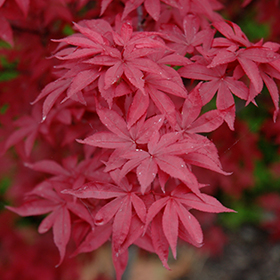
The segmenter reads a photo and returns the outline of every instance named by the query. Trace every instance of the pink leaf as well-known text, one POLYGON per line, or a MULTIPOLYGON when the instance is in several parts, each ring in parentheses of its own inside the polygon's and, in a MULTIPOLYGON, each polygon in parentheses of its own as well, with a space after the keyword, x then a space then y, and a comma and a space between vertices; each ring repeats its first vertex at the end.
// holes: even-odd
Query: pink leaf
POLYGON ((164 73, 164 69, 157 64, 157 63, 152 61, 152 60, 145 58, 134 58, 134 59, 126 63, 128 66, 129 67, 135 67, 141 70, 141 71, 145 71, 145 72, 157 74, 164 78, 167 78, 166 74, 164 73))
POLYGON ((170 245, 172 253, 175 259, 176 259, 177 251, 177 245, 178 231, 179 223, 178 218, 174 204, 173 200, 169 200, 166 205, 163 215, 162 221, 162 225, 164 234, 170 245))
POLYGON ((40 215, 48 213, 52 211, 54 207, 58 205, 58 204, 55 203, 44 199, 34 198, 35 199, 30 199, 25 202, 24 203, 24 204, 19 207, 16 207, 6 206, 7 209, 21 216, 24 216, 40 215))
POLYGON ((226 64, 235 61, 236 59, 237 58, 235 53, 225 50, 220 50, 217 55, 213 58, 212 62, 206 67, 211 68, 213 68, 219 65, 226 64))
POLYGON ((99 48, 101 53, 102 48, 101 50, 100 48, 96 43, 89 39, 84 37, 82 34, 74 34, 65 38, 57 40, 53 39, 52 41, 57 42, 64 42, 70 45, 79 46, 77 47, 86 48, 99 48))
POLYGON ((142 199, 138 197, 135 193, 131 193, 131 201, 136 212, 138 216, 143 223, 145 223, 146 217, 146 208, 145 204, 142 199))
POLYGON ((103 226, 98 226, 96 227, 90 232, 72 255, 72 256, 76 256, 77 254, 87 252, 91 252, 97 249, 101 246, 110 238, 112 230, 112 228, 111 224, 107 224, 103 226))
POLYGON ((55 209, 54 209, 52 213, 50 213, 47 217, 43 219, 38 228, 38 232, 41 234, 45 233, 46 232, 51 228, 52 228, 55 221, 57 217, 57 209, 59 208, 55 209))
POLYGON ((55 175, 63 175, 68 176, 70 175, 69 172, 56 162, 51 160, 42 160, 33 164, 27 163, 25 163, 25 166, 32 169, 36 171, 47 173, 55 175))
POLYGON ((123 243, 127 236, 130 228, 131 220, 132 216, 131 209, 131 202, 129 198, 130 197, 125 197, 121 202, 120 206, 115 216, 112 231, 112 238, 114 249, 116 251, 120 249, 120 245, 123 243))
POLYGON ((251 81, 255 88, 255 89, 258 93, 261 92, 261 91, 263 87, 263 82, 261 78, 259 70, 256 64, 252 61, 246 58, 240 57, 238 57, 238 60, 242 68, 251 81))
POLYGON ((204 114, 196 120, 188 127, 187 132, 192 133, 205 133, 213 131, 223 124, 224 117, 223 119, 223 114, 218 110, 213 110, 209 111, 204 114))
POLYGON ((144 124, 140 129, 136 137, 137 139, 137 143, 142 144, 147 144, 151 137, 154 132, 159 130, 163 124, 164 122, 164 116, 162 115, 157 115, 155 116, 150 118, 146 120, 144 124))
POLYGON ((122 205, 123 197, 119 197, 109 202, 98 211, 95 217, 95 224, 99 226, 104 225, 110 221, 114 216, 122 205))
POLYGON ((187 65, 179 69, 178 68, 178 73, 183 77, 191 79, 202 80, 211 80, 217 76, 214 70, 215 69, 207 68, 206 66, 193 63, 194 64, 187 65))
POLYGON ((188 207, 196 209, 205 212, 213 213, 230 212, 236 212, 232 210, 223 206, 218 200, 213 197, 206 194, 200 194, 203 199, 203 200, 198 197, 194 194, 193 193, 181 194, 180 191, 180 187, 179 189, 175 189, 177 190, 171 193, 173 194, 171 195, 178 196, 177 200, 188 207))
POLYGON ((101 10, 100 15, 102 15, 105 11, 109 5, 112 1, 113 0, 102 0, 101 5, 101 10))
POLYGON ((149 92, 150 96, 154 103, 160 111, 161 113, 165 115, 166 119, 169 121, 172 126, 175 126, 177 122, 176 121, 176 112, 174 103, 172 101, 167 95, 160 91, 156 89, 149 87, 149 92))
POLYGON ((224 110, 234 105, 235 104, 234 99, 229 89, 225 83, 221 82, 219 86, 217 98, 216 105, 217 103, 217 108, 220 110, 224 110))
POLYGON ((170 198, 169 197, 165 197, 155 201, 150 207, 148 210, 147 216, 146 223, 144 230, 145 231, 146 231, 150 223, 159 212, 166 204, 170 198))
MULTIPOLYGON (((87 144, 93 146, 104 148, 110 148, 108 149, 117 148, 124 148, 129 146, 129 144, 128 139, 124 139, 117 136, 113 133, 109 132, 98 132, 88 137, 84 140, 78 140, 79 143, 87 144)), ((134 143, 130 142, 131 145, 134 143)))
POLYGON ((121 254, 127 250, 130 245, 135 244, 135 241, 139 239, 143 233, 143 224, 140 220, 136 215, 132 215, 131 223, 130 227, 129 232, 125 240, 122 244, 120 249, 119 250, 119 254, 121 254))
POLYGON ((160 1, 158 0, 154 0, 152 1, 146 1, 144 2, 144 6, 149 15, 151 15, 152 18, 156 21, 160 20, 159 19, 160 13, 160 1))
POLYGON ((124 72, 130 83, 137 88, 144 94, 145 94, 144 86, 144 82, 143 78, 144 76, 142 72, 137 68, 131 65, 124 64, 123 66, 124 68, 124 72))
POLYGON ((116 63, 106 71, 105 76, 105 80, 104 78, 105 83, 105 87, 103 88, 107 89, 114 84, 119 80, 123 73, 123 66, 121 62, 118 62, 116 63))
POLYGON ((102 109, 97 109, 97 112, 102 123, 111 131, 116 134, 120 137, 126 139, 130 139, 130 136, 128 131, 126 122, 124 120, 118 113, 113 110, 108 109, 104 108, 100 108, 102 109))
POLYGON ((160 157, 155 159, 156 162, 160 168, 162 170, 171 176, 182 180, 186 179, 187 175, 185 174, 187 173, 186 170, 187 168, 184 161, 179 157, 177 156, 167 155, 163 155, 160 157))
POLYGON ((153 181, 157 173, 157 166, 153 159, 152 158, 148 158, 144 160, 143 160, 139 166, 137 168, 137 173, 136 171, 137 177, 141 186, 141 193, 144 194, 146 190, 153 181))
POLYGON ((71 83, 67 91, 67 95, 70 99, 73 95, 82 90, 87 86, 89 85, 95 80, 99 77, 99 73, 95 70, 90 70, 87 70, 79 72, 74 78, 71 83))
MULTIPOLYGON (((73 48, 73 52, 67 52, 65 55, 65 51, 67 50, 63 49, 62 51, 56 53, 55 57, 61 60, 70 60, 74 59, 85 58, 88 56, 92 56, 96 54, 100 53, 101 49, 96 48, 94 49, 89 49, 85 48, 81 49, 77 48, 73 48)), ((66 49, 69 50, 70 48, 70 47, 66 49)))
POLYGON ((63 194, 70 194, 80 198, 90 198, 103 199, 107 199, 120 196, 125 194, 119 189, 119 188, 113 185, 108 183, 90 182, 85 184, 80 188, 76 190, 68 189, 62 191, 63 194))
POLYGON ((193 239, 195 243, 201 244, 203 240, 203 234, 200 225, 194 216, 184 207, 180 204, 178 205, 174 204, 175 207, 181 222, 187 231, 189 232, 191 239, 193 239))
MULTIPOLYGON (((67 80, 62 82, 65 84, 51 92, 49 94, 45 100, 43 106, 42 121, 44 121, 45 120, 47 115, 59 97, 68 87, 71 81, 67 80)), ((33 102, 37 102, 39 100, 37 99, 33 102)), ((41 93, 38 98, 40 97, 41 100, 41 93)))
POLYGON ((280 55, 266 48, 260 47, 250 47, 252 48, 247 48, 243 50, 243 49, 239 51, 239 57, 245 58, 256 62, 262 63, 266 63, 271 62, 280 58, 280 55))
POLYGON ((202 101, 200 96, 199 91, 200 86, 198 86, 187 96, 183 105, 182 112, 181 111, 182 119, 182 124, 183 128, 188 129, 189 125, 191 125, 194 120, 199 116, 202 106, 202 101))
POLYGON ((62 262, 64 258, 66 249, 66 246, 70 238, 71 230, 71 223, 70 216, 69 212, 66 207, 60 207, 60 208, 56 210, 56 218, 53 225, 53 230, 54 242, 58 249, 60 254, 60 260, 56 267, 60 265, 62 262))
POLYGON ((119 252, 114 251, 114 249, 112 249, 112 256, 114 267, 116 271, 116 280, 121 280, 121 278, 124 272, 127 265, 128 259, 128 250, 120 254, 119 252))
POLYGON ((227 77, 225 81, 228 87, 233 94, 240 98, 244 100, 247 100, 248 98, 248 88, 242 81, 238 81, 230 77, 227 77))
POLYGON ((104 42, 103 38, 101 34, 91 29, 80 25, 73 22, 74 26, 83 34, 89 38, 89 39, 98 44, 104 44, 104 42))
POLYGON ((126 158, 132 157, 132 159, 125 163, 122 169, 121 168, 120 178, 122 178, 129 172, 139 165, 141 162, 147 158, 151 157, 150 156, 147 152, 142 150, 137 150, 139 151, 126 153, 122 156, 126 158))
POLYGON ((90 213, 88 209, 83 205, 77 201, 75 202, 67 202, 67 208, 73 213, 77 216, 81 218, 83 220, 87 222, 93 227, 93 218, 90 213))
POLYGON ((159 257, 164 267, 170 270, 170 267, 169 267, 167 262, 169 253, 169 245, 162 228, 162 215, 158 214, 153 220, 151 226, 151 235, 154 248, 156 253, 159 257))
POLYGON ((213 156, 206 153, 202 150, 198 150, 193 153, 190 153, 184 156, 184 158, 185 162, 190 163, 188 164, 194 165, 211 170, 219 173, 225 175, 229 175, 232 173, 228 173, 222 170, 221 166, 218 164, 216 158, 213 158, 213 156))
POLYGON ((144 95, 140 90, 137 90, 135 95, 133 101, 130 106, 129 109, 127 117, 127 124, 128 128, 131 128, 132 125, 146 113, 149 105, 149 99, 148 95, 144 95))
POLYGON ((121 36, 123 40, 125 46, 127 44, 131 37, 133 32, 133 28, 131 24, 131 22, 127 21, 128 22, 123 22, 122 26, 121 27, 121 36))

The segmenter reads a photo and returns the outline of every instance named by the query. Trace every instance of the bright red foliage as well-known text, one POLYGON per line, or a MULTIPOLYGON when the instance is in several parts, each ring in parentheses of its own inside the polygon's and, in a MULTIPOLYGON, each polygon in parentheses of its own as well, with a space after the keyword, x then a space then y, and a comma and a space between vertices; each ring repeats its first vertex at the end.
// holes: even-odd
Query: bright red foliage
MULTIPOLYGON (((192 209, 212 213, 231 212, 213 197, 201 192, 203 185, 193 171, 194 165, 224 175, 231 175, 222 169, 216 146, 205 134, 216 130, 225 122, 234 131, 236 108, 234 96, 245 101, 246 105, 254 102, 256 97, 266 85, 275 107, 273 121, 277 118, 279 95, 275 79, 280 80, 280 63, 279 44, 260 41, 256 43, 250 42, 239 26, 222 18, 216 11, 223 7, 217 0, 166 0, 158 1, 131 0, 121 1, 103 0, 94 2, 95 6, 91 11, 90 0, 65 0, 57 1, 35 0, 17 1, 0 1, 0 37, 15 48, 6 49, 5 53, 11 62, 22 56, 21 62, 15 68, 21 74, 16 79, 5 82, 1 102, 10 106, 6 113, 0 116, 2 140, 1 151, 6 152, 14 146, 18 157, 34 174, 22 205, 6 208, 22 216, 49 214, 41 222, 38 231, 43 234, 52 228, 54 241, 59 251, 61 264, 66 254, 66 248, 72 238, 77 248, 73 254, 93 251, 108 240, 112 241, 112 257, 118 280, 123 275, 128 259, 128 247, 133 244, 158 255, 164 266, 168 268, 167 258, 170 247, 175 259, 178 238, 199 247, 203 242, 203 234, 199 223, 192 213, 192 209), (66 37, 63 31, 72 20, 75 33, 66 37), (205 112, 209 103, 217 93, 216 108, 205 112), (82 6, 87 12, 80 18, 82 6), (31 111, 29 102, 34 105, 31 111), (25 35, 19 36, 20 30, 25 35)), ((236 170, 224 156, 222 160, 228 171, 235 171, 240 181, 240 189, 245 188, 242 184, 242 172, 236 163, 244 158, 244 166, 252 172, 251 162, 247 159, 258 154, 253 138, 248 138, 249 144, 240 145, 234 163, 236 170)), ((203 179, 203 183, 216 182, 209 177, 203 179)), ((228 147, 235 138, 229 134, 228 147)), ((235 188, 232 192, 239 195, 239 188, 235 188)))

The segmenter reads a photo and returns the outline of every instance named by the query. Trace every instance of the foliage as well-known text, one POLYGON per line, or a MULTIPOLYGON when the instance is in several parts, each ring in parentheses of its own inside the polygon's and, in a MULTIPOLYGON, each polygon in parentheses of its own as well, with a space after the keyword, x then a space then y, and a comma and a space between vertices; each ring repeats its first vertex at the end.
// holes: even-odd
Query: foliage
MULTIPOLYGON (((16 206, 5 207, 23 217, 44 215, 37 228, 40 234, 52 229, 54 243, 58 249, 60 256, 57 266, 62 265, 68 250, 72 246, 72 255, 94 251, 107 241, 112 242, 112 258, 118 279, 122 278, 128 259, 128 248, 133 244, 147 251, 156 253, 166 268, 170 248, 175 259, 178 238, 200 248, 203 243, 202 227, 222 235, 219 227, 207 225, 202 213, 234 212, 214 198, 218 190, 230 196, 229 206, 239 211, 239 220, 232 219, 230 227, 237 226, 249 217, 256 221, 256 216, 238 200, 245 191, 254 192, 253 186, 262 180, 268 183, 269 167, 254 164, 262 159, 276 170, 280 168, 277 159, 269 160, 274 151, 269 150, 265 139, 274 138, 279 146, 279 132, 277 119, 279 108, 278 81, 280 77, 279 43, 261 40, 252 43, 236 23, 221 16, 226 7, 216 0, 109 1, 67 0, 57 1, 35 0, 0 0, 1 74, 0 112, 1 188, 2 201, 16 206), (249 112, 252 105, 257 105, 260 99, 261 109, 267 115, 263 118, 236 118, 238 112, 246 105, 249 112), (11 183, 6 176, 12 172, 11 183), (271 115, 271 103, 274 107, 271 115)), ((276 193, 270 196, 265 195, 258 200, 260 206, 276 213, 275 221, 263 225, 274 231, 273 238, 279 237, 279 206, 269 208, 269 201, 277 201, 278 197, 276 193)), ((210 250, 219 240, 212 240, 207 244, 210 250)), ((266 191, 256 190, 255 199, 266 191)), ((253 4, 245 0, 245 10, 253 4)), ((270 0, 269 7, 277 4, 270 0)), ((257 8, 266 1, 259 1, 257 8)))

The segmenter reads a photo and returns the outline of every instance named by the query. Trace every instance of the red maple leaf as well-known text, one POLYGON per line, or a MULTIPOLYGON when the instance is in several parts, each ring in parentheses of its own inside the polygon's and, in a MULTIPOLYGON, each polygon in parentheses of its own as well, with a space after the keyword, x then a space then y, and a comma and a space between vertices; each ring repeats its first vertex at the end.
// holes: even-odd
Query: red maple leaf
POLYGON ((113 251, 116 253, 124 252, 128 246, 132 244, 143 232, 143 225, 141 230, 141 225, 140 221, 145 224, 146 214, 146 207, 139 195, 138 186, 134 186, 130 184, 127 178, 123 178, 118 184, 118 180, 119 170, 109 173, 115 182, 115 184, 104 183, 100 182, 90 182, 84 185, 80 188, 76 190, 64 190, 63 193, 70 194, 80 198, 110 199, 115 198, 109 202, 98 211, 95 216, 95 225, 100 226, 105 225, 113 219, 112 232, 113 251), (134 228, 136 224, 137 231, 135 228, 134 228), (125 249, 121 247, 124 245, 125 249))
POLYGON ((130 22, 129 21, 121 23, 118 32, 113 30, 109 24, 104 20, 92 20, 90 21, 84 21, 79 24, 75 24, 75 28, 80 32, 59 40, 53 40, 61 43, 55 56, 56 58, 66 61, 56 68, 61 69, 59 74, 60 78, 46 86, 35 100, 34 103, 46 97, 43 107, 43 120, 58 98, 66 91, 67 96, 63 101, 70 98, 86 105, 82 92, 86 87, 91 86, 100 77, 98 81, 92 88, 97 88, 101 94, 108 102, 111 107, 113 97, 119 96, 130 93, 132 90, 139 89, 145 96, 144 83, 144 74, 149 73, 157 74, 163 78, 167 79, 167 75, 163 67, 149 58, 149 55, 168 50, 171 51, 164 43, 163 41, 156 38, 157 32, 134 32, 130 22), (72 45, 77 47, 70 47, 64 48, 68 45, 72 45))
POLYGON ((216 101, 217 109, 221 111, 227 111, 227 114, 224 114, 225 121, 228 123, 229 127, 233 130, 233 126, 235 117, 235 104, 234 99, 232 95, 233 94, 244 100, 248 99, 249 92, 247 86, 243 82, 239 81, 233 77, 228 76, 226 73, 227 69, 227 65, 220 65, 214 68, 209 69, 206 65, 201 65, 197 63, 192 64, 184 66, 178 70, 179 74, 183 77, 193 79, 207 81, 200 86, 199 91, 203 105, 207 104, 211 100, 217 91, 217 99, 216 101))
POLYGON ((137 147, 135 145, 147 144, 152 134, 155 130, 159 130, 163 123, 164 119, 163 115, 157 115, 148 119, 144 123, 144 117, 139 120, 135 125, 129 128, 125 121, 116 111, 104 108, 99 108, 97 112, 101 122, 105 125, 107 129, 111 131, 111 132, 106 131, 98 132, 88 137, 84 141, 79 140, 80 143, 88 144, 94 146, 105 148, 121 148, 126 150, 137 147))
POLYGON ((164 121, 164 116, 158 115, 148 118, 145 122, 145 115, 132 126, 133 127, 128 128, 128 125, 122 117, 118 113, 113 110, 108 109, 104 108, 97 109, 100 120, 111 132, 107 131, 98 132, 88 137, 84 140, 78 140, 78 142, 93 146, 112 149, 115 149, 106 163, 106 167, 104 171, 107 172, 115 169, 121 167, 125 163, 125 159, 120 156, 131 149, 135 149, 140 146, 147 144, 151 136, 155 130, 159 130, 162 125, 164 121))
POLYGON ((49 130, 47 125, 45 124, 41 124, 41 117, 40 106, 34 106, 32 110, 31 116, 24 116, 18 119, 13 124, 19 128, 13 132, 7 139, 5 143, 5 150, 6 150, 23 140, 25 141, 25 145, 24 145, 26 156, 30 156, 34 143, 39 134, 48 134, 49 130))
POLYGON ((206 48, 210 48, 214 34, 212 29, 206 27, 199 31, 200 21, 198 17, 192 14, 189 14, 183 18, 183 33, 180 28, 175 25, 163 25, 161 31, 163 32, 162 37, 166 40, 170 41, 170 43, 167 43, 168 46, 176 51, 176 53, 180 54, 184 56, 188 53, 194 53, 195 47, 201 45, 205 46, 206 48))
POLYGON ((71 224, 70 211, 74 214, 91 225, 93 227, 93 221, 91 216, 83 204, 73 198, 72 196, 61 194, 61 191, 70 187, 68 183, 52 180, 51 179, 43 182, 35 187, 26 197, 26 200, 21 207, 13 207, 7 206, 7 208, 21 216, 25 216, 40 215, 50 213, 48 216, 43 219, 38 229, 39 233, 46 233, 51 227, 53 230, 54 242, 58 249, 60 254, 60 260, 57 266, 61 264, 65 256, 66 246, 70 239, 71 229, 71 224))
POLYGON ((120 49, 113 47, 106 47, 106 51, 92 58, 85 61, 87 63, 103 66, 110 66, 106 71, 104 79, 104 89, 106 90, 122 78, 124 78, 131 84, 145 94, 143 77, 145 72, 152 73, 156 73, 167 78, 164 74, 164 70, 156 63, 152 60, 148 58, 148 55, 162 51, 168 48, 160 41, 153 38, 154 34, 147 32, 134 32, 130 22, 123 22, 119 32, 112 32, 114 43, 122 48, 120 49))
POLYGON ((180 179, 188 185, 191 190, 199 194, 198 185, 196 178, 187 166, 184 161, 180 156, 188 153, 196 149, 201 146, 201 144, 191 139, 182 139, 182 133, 176 132, 172 132, 164 134, 161 137, 159 132, 155 130, 147 146, 147 151, 142 149, 137 149, 128 151, 121 156, 128 160, 123 166, 120 173, 120 179, 133 169, 136 168, 137 177, 141 186, 141 192, 144 194, 157 175, 159 169, 168 174, 172 177, 180 179))
MULTIPOLYGON (((211 63, 206 67, 213 68, 219 65, 227 64, 231 62, 237 61, 244 72, 249 78, 251 83, 250 88, 250 102, 258 94, 260 93, 263 87, 263 78, 268 82, 265 76, 261 74, 259 68, 260 64, 272 63, 280 59, 280 55, 276 52, 280 46, 275 47, 270 44, 262 44, 262 40, 254 44, 250 43, 245 35, 237 25, 229 21, 222 21, 213 23, 214 27, 228 39, 220 38, 213 40, 213 47, 217 47, 217 51, 211 63)), ((270 89, 271 91, 272 99, 275 100, 274 89, 270 89)))
MULTIPOLYGON (((196 219, 189 211, 191 209, 196 209, 201 211, 213 213, 228 212, 232 212, 234 211, 225 207, 213 197, 202 193, 200 198, 189 190, 184 184, 180 184, 168 195, 158 199, 149 207, 146 220, 145 231, 151 222, 155 219, 155 223, 162 226, 163 233, 171 248, 174 258, 176 258, 177 242, 178 236, 196 246, 202 246, 203 236, 202 231, 198 221, 196 219), (162 220, 157 219, 156 217, 160 212, 162 216, 162 220)), ((163 265, 167 263, 167 256, 164 252, 162 245, 158 243, 163 240, 153 236, 152 238, 156 252, 163 261, 163 265)), ((151 234, 155 234, 154 229, 151 234)))
POLYGON ((204 133, 211 132, 215 130, 222 125, 226 111, 215 110, 211 110, 201 115, 200 114, 202 106, 202 102, 199 91, 201 84, 200 84, 190 93, 185 100, 180 114, 177 114, 177 119, 181 129, 184 133, 184 137, 193 139, 201 143, 201 147, 198 148, 184 155, 183 158, 187 164, 195 165, 212 170, 225 175, 229 175, 229 173, 223 172, 221 164, 219 158, 217 149, 215 145, 206 137, 196 133, 204 133))

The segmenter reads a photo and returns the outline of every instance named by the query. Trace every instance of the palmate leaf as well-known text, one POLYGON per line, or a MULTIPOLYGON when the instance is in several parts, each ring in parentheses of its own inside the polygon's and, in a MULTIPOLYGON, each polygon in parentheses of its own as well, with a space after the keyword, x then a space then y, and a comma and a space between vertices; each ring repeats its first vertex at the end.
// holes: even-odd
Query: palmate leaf
POLYGON ((176 258, 177 245, 177 241, 179 232, 179 226, 183 226, 189 234, 191 239, 193 239, 193 243, 202 244, 202 231, 198 222, 188 210, 173 198, 169 197, 165 197, 156 201, 152 204, 148 210, 147 218, 145 227, 145 231, 150 223, 162 208, 164 208, 162 219, 162 226, 164 234, 171 248, 174 258, 176 258))
MULTIPOLYGON (((218 110, 213 110, 201 116, 196 122, 196 124, 193 123, 192 126, 203 126, 200 128, 206 130, 203 132, 208 132, 212 129, 213 130, 220 126, 224 120, 229 124, 230 129, 234 130, 235 108, 235 102, 232 93, 242 99, 247 100, 249 99, 249 91, 246 85, 241 81, 236 80, 234 77, 225 76, 227 67, 224 65, 218 65, 217 67, 209 69, 209 66, 194 64, 185 66, 177 71, 184 77, 200 80, 205 80, 209 82, 199 84, 193 91, 186 100, 184 106, 187 108, 182 110, 183 114, 182 122, 187 122, 189 126, 190 124, 189 118, 194 119, 194 113, 193 112, 196 107, 195 115, 197 115, 199 108, 197 108, 199 103, 201 107, 209 102, 217 91, 217 97, 216 104, 218 110), (184 117, 185 113, 187 117, 184 117)), ((199 128, 192 132, 202 132, 199 128)), ((183 124, 185 128, 187 126, 183 124)))
MULTIPOLYGON (((58 249, 60 254, 60 259, 57 267, 61 264, 65 256, 66 247, 70 239, 71 231, 71 223, 70 212, 71 212, 84 221, 93 227, 93 221, 87 209, 78 201, 74 201, 72 196, 60 194, 60 191, 70 185, 53 179, 47 180, 38 185, 27 195, 26 200, 20 207, 8 207, 6 208, 22 216, 40 215, 50 213, 42 221, 38 229, 39 233, 44 233, 52 228, 53 234, 54 242, 58 249)), ((42 169, 42 162, 38 166, 42 169)))
MULTIPOLYGON (((200 194, 201 198, 191 192, 184 184, 179 184, 171 193, 171 194, 159 199, 155 200, 148 209, 147 218, 144 231, 148 231, 147 230, 151 222, 152 235, 156 234, 161 230, 153 228, 156 226, 162 226, 163 233, 172 251, 174 258, 176 258, 176 249, 178 236, 182 236, 184 240, 186 240, 196 246, 201 246, 203 239, 203 234, 200 225, 194 216, 189 211, 191 208, 196 209, 201 211, 213 213, 228 212, 234 211, 225 207, 213 197, 205 194, 200 194)), ((159 240, 158 236, 152 236, 152 238, 155 249, 164 265, 168 267, 167 262, 166 244, 164 238, 159 240)))
POLYGON ((169 200, 166 205, 164 211, 162 221, 162 226, 164 234, 171 248, 172 253, 175 259, 176 259, 177 251, 177 243, 178 233, 179 221, 176 207, 177 205, 171 200, 169 200))
POLYGON ((148 109, 149 105, 149 96, 147 95, 142 94, 140 90, 137 90, 134 97, 133 101, 130 106, 129 109, 127 116, 127 124, 128 128, 132 128, 130 127, 138 121, 143 115, 145 115, 148 109))
MULTIPOLYGON (((164 119, 163 115, 157 115, 148 119, 144 122, 145 116, 144 116, 132 126, 130 128, 125 121, 116 111, 105 108, 96 109, 100 119, 100 120, 111 132, 106 131, 104 132, 98 132, 88 137, 84 140, 78 140, 79 143, 87 144, 93 146, 105 148, 125 149, 129 150, 136 147, 136 144, 146 144, 149 140, 151 136, 154 131, 160 129, 163 123, 164 119)), ((113 161, 114 154, 113 154, 110 161, 113 161)))
POLYGON ((19 128, 9 135, 9 136, 6 140, 4 148, 6 150, 24 140, 24 150, 27 156, 30 156, 33 147, 36 140, 40 134, 45 134, 50 132, 47 124, 40 123, 41 113, 41 108, 39 105, 35 105, 32 110, 31 116, 26 115, 21 117, 14 121, 14 125, 19 128))
POLYGON ((55 266, 59 266, 62 262, 64 258, 66 249, 66 245, 68 244, 70 238, 71 230, 71 225, 70 214, 67 208, 68 207, 63 206, 57 209, 55 214, 56 218, 52 227, 53 229, 54 242, 57 247, 59 250, 60 256, 60 260, 58 264, 55 266))
POLYGON ((71 228, 70 214, 66 206, 43 199, 37 199, 27 201, 21 206, 17 208, 11 207, 6 208, 22 216, 40 215, 48 213, 52 211, 41 223, 38 229, 40 233, 44 233, 53 227, 54 242, 58 249, 60 254, 60 260, 57 266, 59 266, 64 259, 66 246, 70 238, 71 228))
POLYGON ((232 22, 228 21, 217 21, 213 23, 213 26, 222 34, 227 38, 231 40, 240 44, 240 45, 248 47, 252 45, 251 44, 246 36, 242 31, 240 27, 236 24, 232 22))
MULTIPOLYGON (((97 182, 88 183, 79 189, 75 190, 64 190, 63 193, 72 195, 81 198, 93 198, 102 199, 115 198, 103 206, 95 215, 95 224, 98 226, 102 226, 108 224, 113 218, 112 231, 112 238, 113 252, 117 253, 121 250, 125 250, 121 245, 130 246, 126 244, 132 244, 141 234, 141 228, 140 233, 133 230, 134 226, 138 228, 137 224, 145 222, 146 214, 146 207, 143 201, 141 200, 136 192, 132 191, 132 187, 125 177, 118 185, 110 184, 105 185, 97 182)), ((111 172, 113 180, 117 180, 119 171, 111 172)))
POLYGON ((142 193, 144 194, 154 178, 158 171, 157 167, 174 178, 177 178, 185 182, 195 193, 199 194, 198 183, 195 176, 189 170, 184 161, 180 156, 196 149, 202 145, 191 139, 178 141, 182 134, 177 132, 171 133, 167 133, 161 136, 158 131, 155 131, 150 139, 148 146, 148 151, 142 150, 143 149, 130 150, 123 154, 122 157, 128 160, 124 165, 120 173, 120 178, 122 178, 133 169, 137 167, 136 172, 141 188, 142 193))
POLYGON ((237 60, 241 67, 252 83, 257 94, 260 93, 263 87, 263 81, 259 69, 259 63, 270 63, 276 60, 279 60, 280 56, 276 51, 278 50, 278 46, 273 47, 266 47, 270 45, 261 45, 261 42, 254 45, 250 43, 244 34, 239 27, 235 24, 228 22, 231 26, 231 27, 224 22, 214 23, 214 26, 223 34, 228 38, 246 47, 247 48, 241 48, 237 50, 236 46, 232 45, 231 51, 230 48, 226 49, 219 50, 214 57, 212 61, 207 67, 212 68, 223 64, 227 64, 236 60, 237 60), (235 32, 230 28, 233 27, 234 31, 235 32))
POLYGON ((155 216, 151 223, 151 235, 152 243, 156 253, 159 257, 162 263, 165 268, 170 269, 170 268, 167 262, 169 253, 169 245, 168 240, 167 240, 163 231, 162 224, 162 215, 159 211, 159 214, 155 216))

